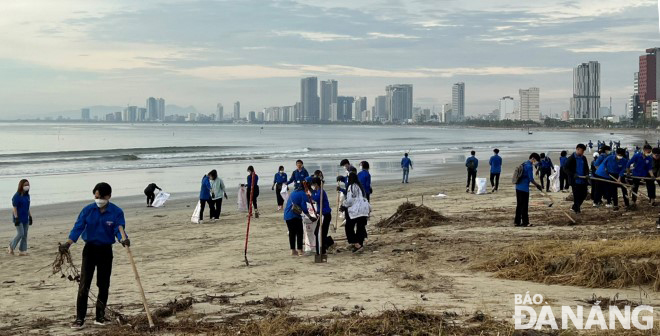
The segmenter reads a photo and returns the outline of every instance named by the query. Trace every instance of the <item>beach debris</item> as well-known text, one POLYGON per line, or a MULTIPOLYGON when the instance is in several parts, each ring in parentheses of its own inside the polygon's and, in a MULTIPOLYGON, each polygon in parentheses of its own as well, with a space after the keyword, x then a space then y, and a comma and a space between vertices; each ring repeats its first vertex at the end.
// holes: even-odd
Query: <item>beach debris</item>
POLYGON ((398 207, 396 212, 391 216, 376 223, 376 227, 397 229, 404 228, 421 228, 441 225, 449 221, 449 218, 444 216, 438 212, 424 205, 416 205, 410 202, 404 202, 398 207))
POLYGON ((436 195, 432 195, 431 197, 438 198, 442 198, 449 197, 446 194, 440 193, 436 195))
POLYGON ((626 306, 633 308, 642 304, 640 303, 625 299, 619 299, 619 292, 612 297, 613 298, 597 296, 593 293, 591 298, 586 300, 578 300, 578 302, 582 302, 588 304, 600 306, 602 310, 607 310, 610 306, 615 306, 620 309, 625 309, 626 306))

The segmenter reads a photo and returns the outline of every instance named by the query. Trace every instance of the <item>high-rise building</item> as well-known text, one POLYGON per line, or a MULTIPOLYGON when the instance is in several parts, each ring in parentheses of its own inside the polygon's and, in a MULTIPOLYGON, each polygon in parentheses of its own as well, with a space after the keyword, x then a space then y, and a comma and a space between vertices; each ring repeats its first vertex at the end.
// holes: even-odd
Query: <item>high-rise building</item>
POLYGON ((216 113, 217 117, 217 121, 222 121, 224 118, 224 108, 221 102, 217 104, 216 113))
POLYGON ((138 108, 138 112, 137 113, 138 117, 138 121, 144 122, 150 120, 148 115, 148 111, 147 108, 138 108))
POLYGON ((302 113, 302 104, 299 102, 297 102, 294 106, 294 115, 293 122, 299 122, 303 120, 302 113))
POLYGON ((284 106, 286 107, 282 107, 282 122, 291 122, 293 121, 295 109, 294 106, 284 106))
POLYGON ((386 86, 386 100, 387 118, 389 122, 396 123, 403 123, 412 118, 413 113, 413 86, 410 84, 397 84, 393 85, 386 86))
POLYGON ((234 107, 233 118, 235 120, 239 120, 241 119, 240 114, 240 102, 238 101, 234 103, 234 107))
POLYGON ((117 122, 121 122, 122 120, 122 112, 121 112, 117 111, 119 112, 114 112, 114 121, 117 122))
POLYGON ((158 103, 157 99, 153 97, 149 97, 146 101, 146 105, 147 115, 145 119, 140 118, 142 122, 143 121, 149 120, 150 121, 154 121, 160 118, 159 117, 158 103))
POLYGON ((499 119, 502 120, 506 120, 508 116, 512 115, 514 110, 515 105, 514 98, 509 96, 505 96, 500 99, 499 104, 499 114, 500 112, 499 119))
POLYGON ((638 79, 639 101, 642 106, 649 106, 649 110, 645 108, 644 116, 650 119, 652 111, 650 109, 651 105, 647 104, 647 102, 657 100, 660 96, 660 85, 658 85, 660 74, 660 63, 657 59, 657 55, 660 48, 650 48, 646 50, 646 54, 639 57, 639 70, 638 79))
POLYGON ((329 80, 325 81, 320 81, 320 120, 325 121, 330 120, 331 108, 332 104, 337 102, 338 90, 338 84, 336 80, 329 80))
POLYGON ((337 100, 336 109, 336 121, 348 121, 353 120, 353 107, 355 99, 354 97, 342 96, 338 96, 337 100))
POLYGON ((520 120, 540 121, 540 92, 539 88, 532 88, 526 89, 519 89, 520 101, 520 120))
POLYGON ((123 112, 123 116, 122 120, 125 122, 136 122, 138 117, 138 110, 137 106, 129 106, 125 108, 123 112))
POLYGON ((319 121, 319 109, 318 82, 317 77, 309 77, 301 79, 301 97, 302 115, 303 121, 319 121))
POLYGON ((157 101, 157 105, 158 115, 157 119, 160 121, 164 121, 165 119, 165 100, 162 98, 158 98, 157 101))
POLYGON ((440 115, 440 122, 447 123, 451 122, 453 120, 452 115, 452 108, 451 104, 447 103, 442 105, 442 109, 440 115))
POLYGON ((250 111, 248 115, 248 122, 255 122, 256 120, 256 112, 254 111, 250 111))
POLYGON ((91 119, 90 114, 90 109, 88 108, 82 108, 81 111, 81 119, 85 121, 87 121, 91 119))
POLYGON ((367 98, 365 97, 356 97, 355 99, 353 112, 354 110, 353 120, 358 121, 365 121, 367 120, 363 120, 364 115, 364 111, 367 111, 367 98))
POLYGON ((572 118, 576 120, 584 120, 582 119, 594 120, 599 119, 600 99, 600 64, 596 61, 589 61, 591 62, 581 64, 574 68, 573 75, 573 96, 570 102, 572 118))
POLYGON ((462 81, 458 83, 453 84, 452 89, 452 121, 457 122, 462 122, 465 118, 465 85, 462 81))
POLYGON ((373 119, 376 120, 386 120, 387 118, 387 96, 378 96, 375 98, 374 107, 374 114, 373 119))

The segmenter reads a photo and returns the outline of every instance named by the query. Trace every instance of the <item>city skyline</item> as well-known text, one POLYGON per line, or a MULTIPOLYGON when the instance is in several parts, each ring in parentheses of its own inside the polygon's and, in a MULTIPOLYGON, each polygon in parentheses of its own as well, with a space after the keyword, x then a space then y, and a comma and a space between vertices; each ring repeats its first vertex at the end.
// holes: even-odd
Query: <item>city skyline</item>
POLYGON ((399 2, 367 0, 362 2, 297 0, 270 2, 252 1, 142 1, 138 4, 124 0, 113 2, 67 0, 68 7, 43 0, 27 0, 19 6, 7 5, 1 22, 5 33, 0 39, 0 81, 3 81, 1 119, 44 117, 59 111, 79 111, 81 106, 102 105, 137 105, 155 93, 182 106, 195 105, 200 112, 212 114, 218 102, 243 101, 245 111, 258 110, 268 106, 287 105, 298 100, 296 79, 306 77, 331 78, 340 82, 341 94, 373 98, 380 95, 384 86, 396 83, 408 83, 415 87, 415 105, 441 107, 452 98, 447 88, 457 82, 465 82, 470 92, 489 93, 485 96, 467 94, 465 116, 471 116, 493 110, 499 97, 513 95, 522 87, 540 87, 543 91, 542 113, 567 110, 572 91, 572 70, 575 65, 590 60, 598 60, 602 66, 601 97, 613 98, 614 113, 622 114, 632 91, 632 74, 638 70, 637 58, 657 37, 657 2, 644 0, 635 2, 578 0, 566 7, 562 2, 542 0, 532 3, 504 0, 485 3, 477 0, 447 1, 439 11, 436 1, 399 2))

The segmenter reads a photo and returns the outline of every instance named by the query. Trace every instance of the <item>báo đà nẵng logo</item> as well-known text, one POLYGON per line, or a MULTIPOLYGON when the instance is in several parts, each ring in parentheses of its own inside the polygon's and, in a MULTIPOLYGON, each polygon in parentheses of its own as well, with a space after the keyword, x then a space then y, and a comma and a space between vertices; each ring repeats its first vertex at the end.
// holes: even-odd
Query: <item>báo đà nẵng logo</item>
POLYGON ((597 304, 590 307, 578 305, 574 307, 570 306, 561 306, 561 316, 556 316, 551 307, 544 299, 543 295, 526 293, 527 294, 514 294, 514 300, 515 304, 514 325, 515 330, 550 328, 554 330, 560 329, 564 330, 573 328, 579 330, 599 329, 604 330, 629 329, 648 330, 653 329, 653 307, 647 305, 618 307, 610 305, 605 311, 597 304))

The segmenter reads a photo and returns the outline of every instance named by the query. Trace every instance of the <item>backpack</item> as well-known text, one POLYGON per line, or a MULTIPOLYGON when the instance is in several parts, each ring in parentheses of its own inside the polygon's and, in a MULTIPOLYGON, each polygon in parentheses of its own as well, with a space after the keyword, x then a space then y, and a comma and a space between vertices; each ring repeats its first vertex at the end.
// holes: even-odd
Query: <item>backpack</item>
POLYGON ((474 170, 475 165, 474 160, 469 160, 467 164, 467 168, 470 170, 474 170))
POLYGON ((524 164, 525 163, 521 164, 515 168, 512 178, 512 183, 514 184, 518 184, 522 178, 524 173, 524 164))

